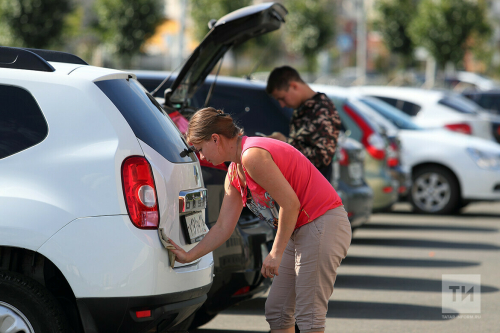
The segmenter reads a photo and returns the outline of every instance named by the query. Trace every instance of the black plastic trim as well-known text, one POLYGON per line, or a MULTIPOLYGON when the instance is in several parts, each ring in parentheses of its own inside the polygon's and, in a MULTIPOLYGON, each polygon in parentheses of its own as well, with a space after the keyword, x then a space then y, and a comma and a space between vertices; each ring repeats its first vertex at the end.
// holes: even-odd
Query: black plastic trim
POLYGON ((5 68, 14 69, 31 70, 49 72, 54 72, 55 70, 47 61, 38 55, 26 49, 7 47, 0 47, 0 68, 5 68))
POLYGON ((177 325, 183 321, 198 309, 206 301, 208 292, 213 284, 208 285, 190 290, 174 293, 159 295, 132 297, 100 298, 78 298, 77 303, 83 326, 85 333, 130 332, 147 332, 154 328, 161 328, 163 330, 177 325), (143 318, 137 318, 134 313, 141 310, 151 310, 151 317, 143 318))
POLYGON ((58 51, 39 49, 35 49, 28 48, 24 49, 37 54, 45 60, 54 62, 67 63, 85 65, 89 65, 88 63, 79 57, 70 53, 58 51))

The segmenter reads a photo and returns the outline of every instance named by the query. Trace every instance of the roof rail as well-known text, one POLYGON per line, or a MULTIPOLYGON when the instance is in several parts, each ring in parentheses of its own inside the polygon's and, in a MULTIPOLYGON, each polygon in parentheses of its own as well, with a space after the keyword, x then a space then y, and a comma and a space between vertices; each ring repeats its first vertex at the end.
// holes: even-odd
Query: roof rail
POLYGON ((53 72, 56 70, 49 63, 38 55, 32 52, 25 49, 9 47, 0 47, 0 67, 3 68, 33 70, 40 71, 53 72))
POLYGON ((79 57, 70 53, 58 51, 39 49, 24 48, 38 55, 47 61, 67 63, 85 65, 90 65, 79 57))

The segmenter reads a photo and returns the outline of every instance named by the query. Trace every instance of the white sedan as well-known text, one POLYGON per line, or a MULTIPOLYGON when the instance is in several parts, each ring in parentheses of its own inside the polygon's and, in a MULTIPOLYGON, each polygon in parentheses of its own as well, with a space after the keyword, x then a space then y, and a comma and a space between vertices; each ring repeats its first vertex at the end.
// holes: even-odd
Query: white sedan
POLYGON ((456 211, 467 204, 474 201, 483 201, 500 200, 500 145, 490 141, 441 129, 423 129, 415 125, 407 115, 390 105, 375 98, 357 96, 358 101, 368 106, 399 129, 399 135, 402 145, 403 161, 411 168, 413 182, 409 195, 409 200, 416 211, 421 213, 444 214, 456 211))
POLYGON ((362 95, 376 97, 397 108, 413 118, 415 123, 426 128, 432 128, 443 127, 449 130, 471 135, 494 141, 492 122, 498 122, 500 118, 487 112, 473 102, 458 94, 452 92, 437 90, 428 90, 416 88, 377 86, 365 86, 351 88, 362 95))

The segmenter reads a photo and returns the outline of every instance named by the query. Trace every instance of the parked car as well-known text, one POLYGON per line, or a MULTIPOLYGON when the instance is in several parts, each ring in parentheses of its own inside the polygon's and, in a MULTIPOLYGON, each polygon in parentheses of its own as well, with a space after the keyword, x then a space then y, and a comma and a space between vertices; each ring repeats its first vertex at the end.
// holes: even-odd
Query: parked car
MULTIPOLYGON (((390 167, 388 163, 388 158, 389 142, 386 136, 382 133, 383 129, 376 124, 365 117, 359 112, 358 107, 349 101, 347 97, 338 96, 332 86, 318 85, 311 85, 313 90, 325 93, 334 102, 342 122, 343 129, 347 136, 362 143, 366 151, 364 163, 364 174, 367 184, 373 189, 373 211, 382 211, 391 207, 398 199, 399 181, 392 176, 390 167)), ((403 178, 406 178, 406 170, 400 169, 403 178)))
MULTIPOLYGON (((164 108, 178 125, 181 130, 186 128, 187 119, 204 103, 207 97, 207 91, 203 91, 205 79, 217 63, 232 46, 240 44, 253 37, 278 29, 284 21, 287 11, 280 3, 263 3, 240 9, 221 18, 214 24, 211 30, 195 50, 177 75, 171 76, 170 82, 167 75, 138 72, 140 82, 156 96, 160 98, 164 108), (200 96, 204 93, 202 103, 193 96, 200 96), (164 85, 159 84, 165 80, 164 85)), ((214 283, 208 295, 208 299, 192 318, 191 328, 199 327, 213 318, 221 311, 232 305, 265 293, 270 285, 270 279, 263 278, 260 272, 263 261, 271 247, 274 237, 274 231, 265 221, 261 221, 245 208, 232 235, 225 245, 214 250, 215 272, 214 283)), ((227 165, 212 166, 209 162, 201 161, 202 173, 208 193, 207 219, 209 228, 216 223, 224 194, 224 181, 227 171, 227 165)))
POLYGON ((449 130, 479 137, 494 141, 492 121, 496 123, 499 119, 494 115, 489 114, 476 104, 458 94, 446 91, 430 90, 415 88, 389 87, 372 87, 364 86, 355 88, 361 94, 378 98, 402 111, 413 118, 416 124, 426 128, 436 128, 443 127, 449 130))
MULTIPOLYGON (((216 81, 210 99, 210 106, 223 109, 232 114, 234 119, 244 128, 246 135, 254 136, 259 135, 268 135, 277 130, 288 137, 289 131, 289 125, 293 110, 289 108, 282 108, 279 103, 265 92, 265 83, 236 78, 222 77, 209 77, 206 81, 199 94, 194 95, 192 101, 193 105, 201 107, 205 102, 211 86, 216 81)), ((367 222, 371 214, 373 197, 373 193, 365 181, 363 173, 362 148, 350 139, 344 139, 339 142, 339 148, 348 154, 343 156, 351 158, 347 160, 339 159, 340 178, 336 187, 339 191, 352 226, 356 228, 367 222), (350 170, 346 174, 345 169, 350 170)), ((336 178, 333 175, 330 179, 336 178)))
POLYGON ((399 129, 399 136, 402 142, 405 162, 412 168, 413 181, 409 196, 409 200, 415 211, 422 213, 435 214, 453 213, 470 202, 500 200, 500 145, 484 139, 466 136, 441 129, 424 129, 415 124, 409 116, 379 99, 358 95, 358 100, 370 107, 372 113, 378 113, 399 129))
POLYGON ((332 184, 341 198, 348 215, 349 220, 352 228, 354 230, 360 227, 369 220, 372 212, 373 200, 373 191, 366 182, 364 175, 364 164, 366 152, 362 144, 355 140, 346 136, 342 131, 338 140, 338 144, 333 163, 333 179, 332 184))
POLYGON ((132 73, 90 66, 77 56, 53 51, 0 47, 0 98, 2 102, 0 124, 0 212, 0 330, 19 332, 126 332, 163 331, 176 327, 202 305, 211 286, 214 265, 211 252, 192 263, 172 265, 162 239, 169 237, 186 250, 192 249, 207 230, 203 220, 206 202, 206 195, 199 163, 193 153, 181 154, 189 148, 183 137, 155 99, 144 90, 132 73), (197 232, 188 231, 188 225, 197 226, 197 232), (197 203, 189 207, 180 203, 197 203))
MULTIPOLYGON (((211 86, 216 82, 212 91, 209 105, 218 108, 222 109, 231 114, 237 123, 244 128, 246 135, 254 136, 270 134, 276 130, 288 136, 289 130, 289 124, 293 109, 279 107, 279 103, 265 92, 265 83, 238 78, 219 76, 208 76, 205 82, 188 102, 196 109, 204 106, 211 86)), ((352 227, 356 228, 368 221, 371 215, 373 200, 373 192, 364 179, 364 160, 363 147, 351 139, 346 138, 339 141, 339 148, 343 148, 348 160, 343 162, 335 168, 334 163, 334 175, 331 181, 342 200, 349 217, 352 227)), ((154 90, 158 85, 169 73, 138 71, 136 73, 140 82, 148 89, 154 90)), ((156 94, 160 100, 162 95, 161 88, 156 94)), ((336 155, 337 160, 341 160, 339 150, 336 155)), ((170 78, 170 82, 175 78, 175 74, 170 78)))

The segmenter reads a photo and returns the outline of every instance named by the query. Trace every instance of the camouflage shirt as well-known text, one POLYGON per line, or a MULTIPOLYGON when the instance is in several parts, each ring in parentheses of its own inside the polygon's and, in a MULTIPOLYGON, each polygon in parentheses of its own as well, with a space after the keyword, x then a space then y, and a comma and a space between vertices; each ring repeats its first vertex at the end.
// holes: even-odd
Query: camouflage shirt
POLYGON ((324 93, 317 93, 298 108, 293 113, 290 125, 290 132, 288 142, 290 144, 300 151, 319 169, 330 164, 336 149, 337 141, 341 123, 340 118, 332 101, 324 93))

